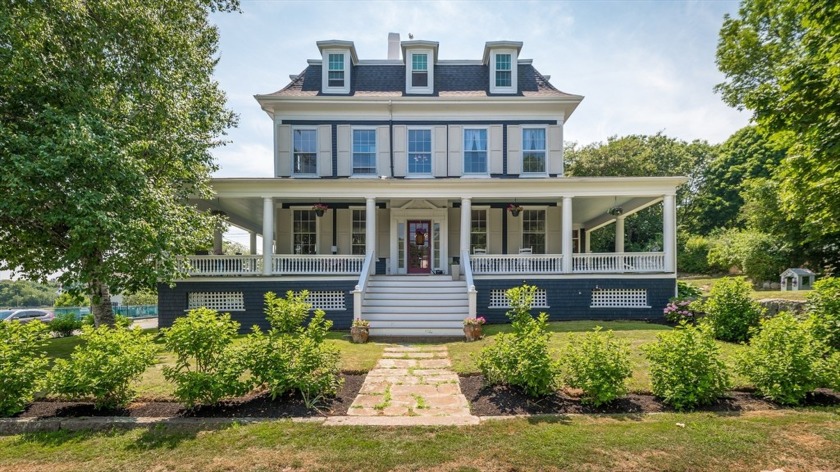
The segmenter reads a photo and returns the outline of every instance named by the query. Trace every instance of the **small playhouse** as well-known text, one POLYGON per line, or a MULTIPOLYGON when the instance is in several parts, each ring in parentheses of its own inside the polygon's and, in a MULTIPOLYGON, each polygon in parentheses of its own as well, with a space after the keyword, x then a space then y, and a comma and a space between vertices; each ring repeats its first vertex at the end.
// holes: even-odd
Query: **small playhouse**
POLYGON ((800 268, 789 268, 781 274, 780 281, 782 291, 787 291, 808 290, 812 289, 815 279, 815 273, 808 269, 800 268))

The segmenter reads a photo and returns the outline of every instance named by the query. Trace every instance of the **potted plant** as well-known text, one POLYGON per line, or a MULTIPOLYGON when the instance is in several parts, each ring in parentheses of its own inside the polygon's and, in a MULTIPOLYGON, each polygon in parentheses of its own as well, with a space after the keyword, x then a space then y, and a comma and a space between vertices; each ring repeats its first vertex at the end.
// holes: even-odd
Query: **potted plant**
POLYGON ((522 207, 517 204, 513 203, 510 203, 507 207, 507 209, 511 214, 514 217, 518 217, 521 211, 522 211, 522 207))
POLYGON ((483 336, 482 330, 483 330, 482 326, 486 323, 486 319, 483 317, 469 317, 464 319, 463 323, 464 327, 464 331, 466 338, 467 342, 470 342, 480 340, 483 336))
POLYGON ((316 216, 321 217, 323 216, 325 211, 329 209, 328 205, 320 203, 317 203, 312 206, 312 210, 314 210, 316 214, 316 216))
POLYGON ((353 343, 362 344, 367 342, 369 335, 370 323, 368 320, 360 319, 354 319, 351 328, 351 337, 353 343))

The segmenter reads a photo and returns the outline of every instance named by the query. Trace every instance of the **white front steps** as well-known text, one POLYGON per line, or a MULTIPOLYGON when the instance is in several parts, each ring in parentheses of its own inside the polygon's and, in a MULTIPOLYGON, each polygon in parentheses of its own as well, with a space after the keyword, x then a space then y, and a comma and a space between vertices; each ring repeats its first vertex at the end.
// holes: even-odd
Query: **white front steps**
POLYGON ((468 314, 468 301, 465 281, 453 281, 450 276, 383 276, 379 275, 370 277, 366 288, 362 308, 362 318, 371 321, 370 336, 403 336, 407 337, 438 336, 463 336, 463 320, 468 314))

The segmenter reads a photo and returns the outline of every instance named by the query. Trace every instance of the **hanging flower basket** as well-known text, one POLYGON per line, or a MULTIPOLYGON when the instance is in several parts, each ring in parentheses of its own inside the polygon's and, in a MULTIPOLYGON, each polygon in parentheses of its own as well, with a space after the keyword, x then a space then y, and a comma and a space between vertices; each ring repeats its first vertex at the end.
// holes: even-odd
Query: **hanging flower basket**
POLYGON ((316 212, 315 213, 317 217, 321 217, 324 215, 325 211, 329 209, 328 205, 323 204, 319 203, 312 206, 312 210, 316 212))
POLYGON ((420 246, 424 245, 425 241, 425 234, 423 230, 421 229, 417 229, 415 233, 415 245, 420 246))
POLYGON ((522 207, 518 205, 512 203, 507 206, 507 210, 510 212, 513 217, 518 217, 521 211, 522 211, 522 207))

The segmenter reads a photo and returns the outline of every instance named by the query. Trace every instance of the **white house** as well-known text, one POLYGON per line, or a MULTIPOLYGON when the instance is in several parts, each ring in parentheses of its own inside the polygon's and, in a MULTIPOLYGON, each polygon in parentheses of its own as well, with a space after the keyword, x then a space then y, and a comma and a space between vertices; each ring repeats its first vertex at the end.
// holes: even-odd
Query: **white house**
POLYGON ((309 290, 312 304, 323 309, 339 328, 347 328, 354 316, 370 320, 373 335, 458 335, 464 316, 484 315, 491 322, 507 322, 504 291, 525 281, 540 288, 535 305, 554 319, 659 319, 667 299, 675 294, 676 227, 675 192, 683 177, 565 178, 563 151, 564 126, 584 97, 560 91, 525 58, 520 57, 521 41, 487 41, 481 59, 440 60, 437 41, 399 41, 399 35, 390 35, 388 59, 360 60, 352 41, 318 41, 319 54, 281 90, 254 97, 274 124, 274 176, 270 178, 229 178, 213 180, 216 199, 195 202, 203 208, 223 213, 230 223, 252 232, 251 255, 189 257, 190 276, 173 287, 160 286, 160 323, 164 327, 188 308, 204 305, 231 313, 245 328, 264 323, 262 296, 266 291, 309 290), (647 253, 624 253, 624 218, 653 205, 663 205, 663 251, 647 253), (616 231, 616 253, 591 253, 588 240, 592 231, 616 231), (263 252, 257 255, 256 234, 263 235, 263 252), (453 265, 461 276, 453 281, 453 265))

